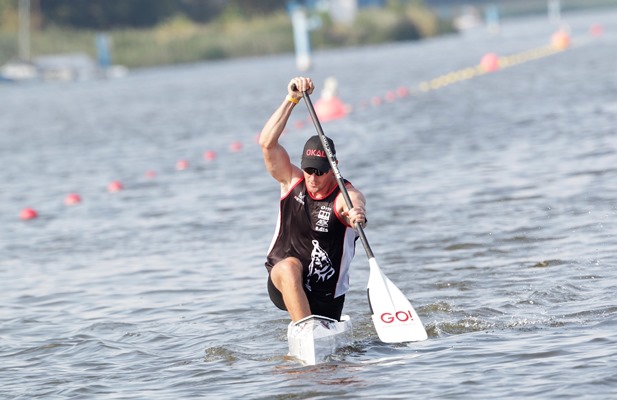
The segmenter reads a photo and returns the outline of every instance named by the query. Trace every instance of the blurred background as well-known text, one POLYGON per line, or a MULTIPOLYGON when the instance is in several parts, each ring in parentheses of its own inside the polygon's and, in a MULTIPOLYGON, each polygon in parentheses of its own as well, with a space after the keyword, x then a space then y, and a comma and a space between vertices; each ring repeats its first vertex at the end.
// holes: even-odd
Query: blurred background
POLYGON ((58 80, 76 80, 104 76, 122 76, 132 68, 296 52, 299 71, 310 69, 310 50, 369 45, 400 41, 419 40, 440 35, 450 34, 482 26, 496 33, 501 20, 543 13, 552 14, 551 18, 559 19, 560 13, 574 10, 616 6, 617 0, 305 0, 270 0, 257 2, 248 0, 77 0, 0 0, 0 77, 7 81, 35 79, 58 80))

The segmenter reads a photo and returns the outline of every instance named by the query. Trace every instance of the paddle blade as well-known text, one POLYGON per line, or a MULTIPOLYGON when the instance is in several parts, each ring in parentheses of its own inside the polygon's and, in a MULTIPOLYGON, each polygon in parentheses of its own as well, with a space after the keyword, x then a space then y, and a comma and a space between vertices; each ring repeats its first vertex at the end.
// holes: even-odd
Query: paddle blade
POLYGON ((386 343, 396 343, 427 340, 427 334, 422 322, 409 301, 406 297, 382 272, 374 258, 369 259, 370 270, 369 279, 367 287, 369 302, 372 312, 372 319, 376 330, 380 340, 386 343))

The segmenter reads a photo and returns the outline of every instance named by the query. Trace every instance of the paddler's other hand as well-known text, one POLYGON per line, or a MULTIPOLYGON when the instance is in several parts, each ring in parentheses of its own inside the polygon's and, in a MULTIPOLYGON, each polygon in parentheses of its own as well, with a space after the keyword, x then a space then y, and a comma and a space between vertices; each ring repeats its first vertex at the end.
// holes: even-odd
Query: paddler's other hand
POLYGON ((311 79, 306 77, 295 77, 289 82, 288 87, 288 95, 293 98, 298 100, 302 98, 305 91, 310 95, 314 89, 314 85, 311 79))
POLYGON ((363 227, 367 226, 366 225, 366 212, 364 208, 360 206, 356 206, 351 209, 347 211, 342 212, 342 216, 347 218, 349 223, 353 227, 355 227, 357 223, 363 227))

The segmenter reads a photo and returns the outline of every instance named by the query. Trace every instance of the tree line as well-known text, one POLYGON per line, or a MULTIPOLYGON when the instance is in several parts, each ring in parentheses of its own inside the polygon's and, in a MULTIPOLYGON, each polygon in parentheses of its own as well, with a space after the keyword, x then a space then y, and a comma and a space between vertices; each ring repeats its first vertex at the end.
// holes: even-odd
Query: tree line
MULTIPOLYGON (((176 16, 183 16, 197 23, 206 23, 218 18, 246 18, 257 15, 267 15, 277 11, 284 10, 287 4, 287 0, 128 0, 30 0, 31 14, 34 28, 43 28, 54 26, 81 29, 106 30, 128 28, 150 28, 176 16)), ((19 0, 0 0, 0 12, 10 12, 16 15, 19 0)))

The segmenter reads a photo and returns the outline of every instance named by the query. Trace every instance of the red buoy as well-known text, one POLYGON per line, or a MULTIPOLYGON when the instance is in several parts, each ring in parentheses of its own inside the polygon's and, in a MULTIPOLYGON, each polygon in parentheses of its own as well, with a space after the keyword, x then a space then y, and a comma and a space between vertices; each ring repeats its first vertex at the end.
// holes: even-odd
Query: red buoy
POLYGON ((592 36, 597 37, 601 36, 603 33, 603 26, 597 23, 594 23, 590 28, 590 32, 592 36))
POLYGON ((552 35, 551 40, 552 47, 558 50, 563 50, 567 49, 570 45, 571 41, 570 36, 565 30, 559 30, 552 35))
POLYGON ((393 91, 388 91, 385 95, 385 97, 386 101, 391 102, 395 101, 397 97, 395 92, 393 91))
POLYGON ((25 220, 30 220, 34 219, 38 217, 38 215, 37 211, 32 208, 27 207, 27 208, 22 209, 19 215, 20 219, 25 220))
POLYGON ((81 198, 79 194, 75 193, 72 193, 66 196, 64 201, 65 205, 69 206, 78 204, 81 202, 81 198))
POLYGON ((113 181, 108 184, 107 189, 110 193, 117 192, 123 190, 123 184, 119 181, 113 181))
POLYGON ((335 97, 330 97, 328 98, 322 98, 318 99, 315 103, 315 111, 320 121, 325 122, 332 120, 338 119, 343 117, 347 115, 347 110, 345 105, 339 98, 335 97))
POLYGON ((207 150, 209 151, 204 152, 203 157, 205 160, 210 161, 215 160, 217 155, 215 151, 211 150, 207 150))
POLYGON ((498 70, 499 70, 499 60, 498 56, 494 53, 486 53, 482 58, 480 64, 482 68, 485 72, 494 72, 498 70))
POLYGON ((182 160, 177 161, 175 166, 178 171, 184 170, 188 168, 189 166, 189 164, 187 160, 182 159, 182 160))
POLYGON ((238 152, 242 150, 243 149, 243 145, 242 142, 238 141, 235 141, 231 143, 229 147, 231 152, 238 152))

